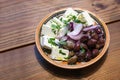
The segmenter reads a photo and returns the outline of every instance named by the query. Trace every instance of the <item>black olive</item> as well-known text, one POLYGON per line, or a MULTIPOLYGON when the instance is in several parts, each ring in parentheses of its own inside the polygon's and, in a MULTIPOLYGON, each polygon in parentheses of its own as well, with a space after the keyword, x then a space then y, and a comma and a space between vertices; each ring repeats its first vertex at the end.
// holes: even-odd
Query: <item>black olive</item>
POLYGON ((88 48, 86 44, 82 43, 81 42, 80 47, 81 47, 85 49, 86 50, 88 50, 88 48))
POLYGON ((97 40, 94 39, 90 39, 87 43, 88 46, 91 47, 95 47, 97 40))
POLYGON ((92 59, 92 56, 91 51, 88 51, 86 52, 85 61, 88 61, 92 59))
POLYGON ((100 45, 98 44, 96 44, 96 48, 99 49, 100 47, 100 45))
POLYGON ((97 49, 93 49, 92 53, 93 57, 93 58, 97 56, 99 54, 99 50, 97 49))
POLYGON ((79 52, 76 54, 78 57, 78 61, 80 62, 84 61, 86 54, 86 53, 79 52))
POLYGON ((71 64, 76 64, 78 57, 75 55, 69 59, 68 60, 68 64, 73 65, 71 64))
POLYGON ((99 49, 103 47, 104 47, 105 41, 103 38, 104 37, 100 37, 98 41, 97 40, 96 48, 99 49))
POLYGON ((104 47, 104 43, 100 43, 102 44, 96 44, 96 48, 99 49, 103 48, 104 47))
POLYGON ((88 41, 89 37, 87 36, 83 36, 80 40, 80 42, 84 42, 83 43, 88 41))
POLYGON ((74 51, 79 51, 80 49, 80 41, 77 41, 74 48, 74 51))
POLYGON ((100 39, 99 37, 99 42, 101 43, 105 43, 105 40, 101 37, 100 39))
POLYGON ((70 49, 74 49, 75 43, 71 40, 67 40, 67 48, 70 49))
POLYGON ((75 55, 75 52, 74 51, 70 51, 69 54, 70 58, 71 57, 75 55))
POLYGON ((93 39, 98 40, 99 37, 97 33, 94 33, 91 35, 93 39))

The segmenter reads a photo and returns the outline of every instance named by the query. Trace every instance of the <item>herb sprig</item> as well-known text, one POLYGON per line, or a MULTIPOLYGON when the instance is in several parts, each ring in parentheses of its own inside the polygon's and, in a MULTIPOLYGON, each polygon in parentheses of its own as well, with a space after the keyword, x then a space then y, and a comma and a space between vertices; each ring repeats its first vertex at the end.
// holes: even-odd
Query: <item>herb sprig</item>
POLYGON ((67 54, 61 51, 63 50, 59 50, 59 53, 63 55, 65 55, 67 54))
POLYGON ((55 42, 55 38, 49 38, 48 40, 48 44, 49 43, 55 46, 57 45, 55 42))

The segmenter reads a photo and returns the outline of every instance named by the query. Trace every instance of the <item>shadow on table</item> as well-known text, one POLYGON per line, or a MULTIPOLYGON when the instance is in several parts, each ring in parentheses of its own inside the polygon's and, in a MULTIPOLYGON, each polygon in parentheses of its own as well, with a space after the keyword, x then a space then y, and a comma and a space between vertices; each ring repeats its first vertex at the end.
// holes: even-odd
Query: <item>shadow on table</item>
POLYGON ((93 74, 95 72, 101 67, 105 60, 107 56, 107 54, 108 50, 106 53, 101 59, 92 65, 81 69, 70 70, 68 69, 63 69, 55 66, 47 62, 39 53, 35 45, 34 48, 34 49, 36 57, 40 65, 46 70, 54 75, 59 77, 73 79, 84 78, 88 76, 93 74))

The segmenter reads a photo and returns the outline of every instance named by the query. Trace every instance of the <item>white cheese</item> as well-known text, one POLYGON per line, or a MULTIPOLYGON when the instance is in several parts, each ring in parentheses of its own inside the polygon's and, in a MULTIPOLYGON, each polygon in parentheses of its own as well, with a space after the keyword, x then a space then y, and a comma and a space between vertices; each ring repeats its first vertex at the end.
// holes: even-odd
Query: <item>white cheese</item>
MULTIPOLYGON (((46 36, 41 36, 40 38, 41 46, 48 49, 51 49, 58 46, 52 45, 54 44, 49 43, 49 39, 54 37, 46 36)), ((59 44, 59 40, 57 39, 54 40, 55 44, 59 44)))
POLYGON ((40 43, 41 41, 41 46, 45 48, 50 49, 52 48, 52 46, 49 42, 48 44, 48 41, 50 37, 46 36, 41 36, 41 40, 40 43))
POLYGON ((83 16, 85 19, 87 23, 87 25, 93 25, 95 22, 93 18, 90 18, 92 17, 88 14, 89 13, 85 11, 81 13, 83 14, 83 16))
POLYGON ((54 47, 54 48, 52 48, 52 51, 50 55, 51 59, 55 59, 55 60, 68 60, 66 59, 68 56, 69 55, 69 50, 63 49, 62 48, 54 47), (60 51, 62 52, 61 54, 60 51), (62 53, 64 53, 62 54, 62 53))
POLYGON ((46 25, 51 26, 51 21, 53 20, 49 20, 46 24, 46 25))
POLYGON ((68 31, 68 27, 64 27, 62 28, 61 28, 59 32, 57 37, 60 38, 64 36, 67 32, 68 31))
POLYGON ((51 27, 47 25, 43 25, 42 28, 41 34, 44 35, 52 37, 55 37, 56 36, 52 31, 51 27))
POLYGON ((63 25, 63 23, 57 18, 55 16, 52 20, 56 23, 62 27, 63 25))
POLYGON ((63 16, 66 17, 70 15, 78 16, 77 15, 79 14, 71 8, 68 8, 64 14, 63 16))

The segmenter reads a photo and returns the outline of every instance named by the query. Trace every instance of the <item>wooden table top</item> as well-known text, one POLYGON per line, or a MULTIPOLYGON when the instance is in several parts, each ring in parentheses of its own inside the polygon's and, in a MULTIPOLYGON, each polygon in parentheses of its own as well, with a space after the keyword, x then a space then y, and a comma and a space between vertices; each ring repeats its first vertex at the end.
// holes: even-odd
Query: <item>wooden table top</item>
POLYGON ((0 0, 0 80, 120 80, 120 30, 119 25, 120 27, 120 0, 0 0), (49 13, 62 8, 66 8, 67 7, 77 7, 81 8, 86 9, 96 14, 102 19, 105 21, 109 29, 110 33, 111 40, 110 42, 110 46, 107 52, 106 53, 99 61, 92 65, 88 67, 82 69, 74 70, 67 70, 56 67, 50 64, 44 60, 38 52, 34 42, 35 36, 35 31, 36 27, 42 18, 49 13))

